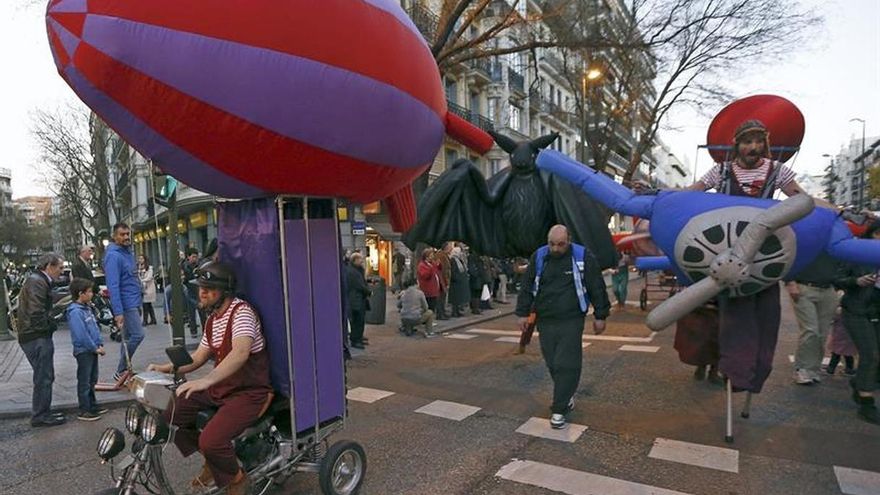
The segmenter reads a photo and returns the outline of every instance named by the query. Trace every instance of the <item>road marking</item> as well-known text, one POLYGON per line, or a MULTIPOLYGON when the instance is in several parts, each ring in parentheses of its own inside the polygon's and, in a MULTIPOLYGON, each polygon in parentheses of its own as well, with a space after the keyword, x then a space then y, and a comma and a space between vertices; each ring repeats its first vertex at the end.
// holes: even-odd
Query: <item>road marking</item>
POLYGON ((483 329, 477 328, 466 330, 467 333, 474 334, 484 335, 501 336, 518 336, 522 333, 520 331, 506 330, 483 329))
POLYGON ((348 391, 347 398, 351 400, 368 403, 372 403, 395 394, 393 392, 363 387, 358 387, 348 391))
POLYGON ((880 473, 836 466, 834 466, 834 470, 841 492, 847 495, 877 495, 880 491, 880 473))
POLYGON ((651 346, 629 345, 624 345, 619 348, 620 351, 638 352, 653 353, 659 352, 660 346, 651 346))
POLYGON ((493 340, 496 342, 511 343, 518 344, 521 338, 517 337, 506 336, 504 337, 500 337, 493 340))
POLYGON ((641 343, 647 343, 652 342, 657 332, 652 332, 650 336, 646 337, 630 337, 624 336, 602 335, 584 335, 584 339, 590 340, 622 342, 641 343))
POLYGON ((661 438, 656 438, 648 457, 664 460, 724 471, 738 473, 738 454, 737 450, 704 445, 661 438))
MULTIPOLYGON (((647 337, 635 337, 625 336, 603 335, 595 335, 585 334, 582 339, 589 340, 621 342, 638 343, 648 343, 652 342, 657 332, 653 332, 647 337)), ((497 336, 519 336, 522 332, 510 330, 500 330, 488 329, 474 328, 465 331, 470 334, 497 336)), ((536 331, 534 335, 540 334, 536 331)))
POLYGON ((530 485, 570 495, 687 495, 685 493, 599 475, 527 460, 515 460, 500 469, 495 476, 507 480, 530 485))
POLYGON ((587 430, 587 426, 569 423, 565 429, 555 429, 551 428, 548 418, 542 418, 532 417, 525 423, 518 428, 515 432, 523 434, 547 439, 573 443, 587 430))
POLYGON ((460 421, 478 412, 481 408, 473 406, 451 402, 437 400, 414 411, 414 412, 453 420, 460 421))
MULTIPOLYGON (((821 363, 826 366, 828 365, 830 361, 830 357, 824 357, 821 363)), ((794 363, 795 361, 795 356, 793 355, 788 355, 788 358, 790 363, 794 363)))
POLYGON ((445 338, 456 339, 465 340, 469 340, 477 337, 477 335, 471 335, 456 333, 457 334, 452 334, 444 335, 445 338))
POLYGON ((587 342, 583 342, 582 345, 582 349, 585 349, 591 345, 591 343, 587 342))

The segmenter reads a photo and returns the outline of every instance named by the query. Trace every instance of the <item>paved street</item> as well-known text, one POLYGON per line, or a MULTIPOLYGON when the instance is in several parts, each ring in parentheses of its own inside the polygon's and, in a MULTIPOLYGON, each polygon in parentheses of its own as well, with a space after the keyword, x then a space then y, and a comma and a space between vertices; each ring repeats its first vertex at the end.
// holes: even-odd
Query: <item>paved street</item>
MULTIPOLYGON (((672 347, 673 332, 649 333, 641 323, 645 315, 634 306, 611 317, 608 331, 600 338, 585 333, 585 368, 570 429, 555 439, 546 422, 550 383, 535 341, 524 356, 514 355, 515 319, 511 316, 473 324, 436 339, 400 337, 391 319, 387 325, 367 327, 372 345, 349 366, 350 424, 336 439, 349 438, 364 444, 369 461, 365 494, 672 494, 789 494, 808 495, 880 493, 880 430, 857 419, 844 376, 832 376, 812 388, 791 384, 791 363, 797 332, 791 309, 784 297, 784 322, 772 375, 763 393, 755 398, 751 420, 736 419, 734 445, 723 442, 723 397, 720 387, 692 380, 692 368, 679 363, 672 347)), ((57 429, 31 430, 25 418, 0 420, 0 455, 6 462, 0 489, 4 493, 88 493, 108 485, 106 468, 98 464, 92 445, 106 424, 122 425, 122 410, 116 410, 101 422, 86 424, 75 422, 57 429)), ((291 479, 279 493, 318 494, 316 477, 303 473, 291 479)), ((167 458, 181 484, 199 467, 196 458, 182 462, 171 448, 167 458)))

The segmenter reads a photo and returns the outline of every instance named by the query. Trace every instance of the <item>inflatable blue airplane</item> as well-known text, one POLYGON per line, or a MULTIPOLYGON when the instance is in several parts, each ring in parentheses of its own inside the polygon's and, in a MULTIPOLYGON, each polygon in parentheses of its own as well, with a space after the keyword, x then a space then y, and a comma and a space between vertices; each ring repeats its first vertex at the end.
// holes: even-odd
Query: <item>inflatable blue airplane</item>
POLYGON ((662 191, 655 195, 639 195, 603 174, 556 151, 543 149, 537 159, 538 167, 566 179, 612 210, 627 215, 650 219, 650 231, 653 241, 669 256, 640 260, 639 267, 649 269, 672 269, 683 284, 694 284, 662 304, 649 314, 645 324, 654 330, 665 328, 726 289, 731 297, 754 294, 784 278, 793 277, 808 265, 823 251, 837 259, 863 265, 880 266, 880 241, 856 239, 834 211, 824 208, 814 208, 813 199, 806 195, 796 195, 784 201, 768 200, 692 191, 662 191))

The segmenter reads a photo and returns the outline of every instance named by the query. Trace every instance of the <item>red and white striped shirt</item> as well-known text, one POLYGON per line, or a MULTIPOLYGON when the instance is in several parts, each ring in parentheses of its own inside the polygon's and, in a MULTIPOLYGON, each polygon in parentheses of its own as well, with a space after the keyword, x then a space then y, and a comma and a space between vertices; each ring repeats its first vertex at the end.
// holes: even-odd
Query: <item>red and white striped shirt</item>
MULTIPOLYGON (((265 342, 263 337, 261 323, 257 315, 250 305, 244 304, 238 308, 235 314, 232 329, 232 339, 239 337, 249 337, 253 338, 253 342, 249 353, 253 354, 262 350, 265 346, 265 342)), ((212 332, 212 343, 214 348, 217 349, 221 348, 229 317, 233 308, 240 303, 245 303, 241 299, 235 298, 224 313, 214 317, 212 332)), ((207 339, 207 334, 203 334, 200 345, 210 349, 207 339)))
MULTIPOLYGON (((745 193, 754 196, 759 195, 768 176, 771 160, 762 158, 758 167, 751 169, 742 168, 736 160, 732 162, 732 179, 736 180, 745 193)), ((780 167, 776 179, 776 188, 780 190, 796 180, 796 175, 790 168, 779 162, 772 162, 775 167, 780 167)), ((719 162, 700 179, 706 188, 719 190, 721 186, 721 165, 719 162)))

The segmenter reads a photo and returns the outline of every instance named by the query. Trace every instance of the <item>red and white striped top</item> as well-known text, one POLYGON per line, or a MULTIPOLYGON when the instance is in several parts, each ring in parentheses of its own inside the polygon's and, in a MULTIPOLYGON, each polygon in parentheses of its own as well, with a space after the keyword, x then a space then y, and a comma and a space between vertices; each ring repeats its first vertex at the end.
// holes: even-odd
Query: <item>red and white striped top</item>
MULTIPOLYGON (((257 315, 250 305, 244 304, 236 310, 232 328, 232 339, 245 336, 253 338, 253 342, 250 349, 251 355, 260 351, 265 347, 265 342, 263 337, 261 323, 257 315)), ((212 333, 213 348, 218 349, 222 344, 229 317, 234 307, 238 304, 245 302, 239 298, 235 298, 224 313, 214 318, 212 333)), ((207 340, 207 334, 203 334, 200 345, 206 347, 210 347, 207 340)))
MULTIPOLYGON (((759 194, 765 183, 768 173, 771 160, 766 158, 762 158, 758 167, 751 169, 747 169, 740 166, 738 162, 734 161, 732 171, 741 188, 748 194, 754 196, 759 194)), ((772 162, 775 167, 780 167, 776 180, 776 188, 781 189, 787 186, 791 183, 796 180, 796 175, 789 167, 779 162, 772 162)), ((705 185, 707 189, 720 189, 721 183, 721 164, 717 164, 701 178, 701 182, 705 185)))

